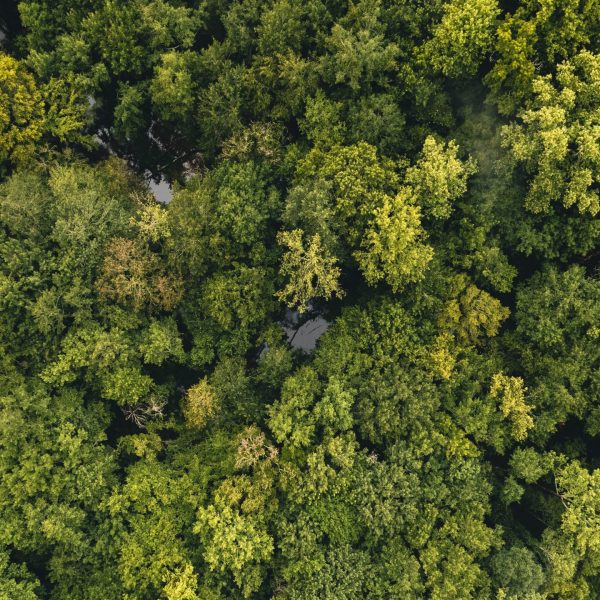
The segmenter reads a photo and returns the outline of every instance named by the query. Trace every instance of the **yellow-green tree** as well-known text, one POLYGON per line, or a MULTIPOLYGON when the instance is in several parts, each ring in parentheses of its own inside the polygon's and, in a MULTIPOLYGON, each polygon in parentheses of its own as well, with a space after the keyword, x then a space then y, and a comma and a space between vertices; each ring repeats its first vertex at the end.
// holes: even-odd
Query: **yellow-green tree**
POLYGON ((286 302, 289 306, 294 307, 301 313, 307 310, 310 301, 316 298, 330 299, 333 295, 339 298, 343 296, 343 291, 339 286, 340 269, 336 266, 337 260, 334 256, 329 255, 326 248, 322 246, 320 237, 318 233, 305 242, 302 230, 297 229, 290 231, 283 231, 278 234, 278 242, 287 248, 283 255, 280 270, 281 275, 288 280, 284 288, 276 294, 279 299, 286 302))
POLYGON ((27 161, 36 151, 36 147, 45 132, 45 110, 43 97, 33 77, 20 62, 4 53, 0 53, 0 160, 9 159, 16 162, 27 161))
POLYGON ((600 179, 600 121, 598 114, 600 103, 600 56, 589 52, 582 52, 572 59, 559 65, 556 76, 536 77, 533 82, 533 97, 519 113, 517 121, 503 129, 503 144, 509 151, 514 162, 524 170, 529 182, 525 203, 526 208, 535 213, 550 213, 554 203, 559 203, 565 208, 576 207, 581 214, 589 213, 594 216, 600 209, 598 186, 600 179))

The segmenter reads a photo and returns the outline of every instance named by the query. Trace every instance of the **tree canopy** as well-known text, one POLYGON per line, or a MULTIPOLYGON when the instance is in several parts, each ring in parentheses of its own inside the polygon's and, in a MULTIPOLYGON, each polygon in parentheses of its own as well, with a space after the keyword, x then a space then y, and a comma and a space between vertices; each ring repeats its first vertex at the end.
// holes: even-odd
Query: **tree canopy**
POLYGON ((351 0, 8 0, 0 13, 0 600, 364 600, 586 600, 600 597, 600 3, 595 0, 351 0))

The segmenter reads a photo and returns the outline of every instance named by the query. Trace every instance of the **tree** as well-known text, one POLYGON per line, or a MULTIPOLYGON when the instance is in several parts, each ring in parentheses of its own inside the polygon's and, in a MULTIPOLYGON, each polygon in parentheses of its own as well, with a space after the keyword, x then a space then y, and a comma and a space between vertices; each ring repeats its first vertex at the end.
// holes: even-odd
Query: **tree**
POLYGON ((507 347, 513 352, 528 383, 529 395, 536 407, 536 416, 534 432, 538 440, 544 440, 572 415, 585 420, 590 431, 596 434, 598 430, 597 410, 594 400, 596 385, 594 370, 599 361, 597 340, 599 318, 597 306, 598 281, 587 278, 581 267, 573 266, 563 272, 550 268, 536 275, 518 290, 515 332, 506 335, 507 347))
POLYGON ((597 94, 599 56, 585 52, 558 66, 555 81, 550 77, 537 77, 533 84, 533 98, 519 114, 519 121, 503 129, 503 145, 508 148, 515 163, 522 166, 530 181, 524 207, 535 213, 549 213, 554 202, 559 202, 567 209, 573 206, 581 213, 595 215, 600 209, 600 203, 597 190, 600 149, 598 138, 597 106, 600 100, 597 94))
MULTIPOLYGON (((55 395, 38 383, 10 385, 3 377, 0 404, 2 444, 0 448, 0 513, 2 517, 1 533, 3 542, 16 551, 44 557, 49 579, 56 595, 81 597, 96 593, 108 598, 118 597, 118 586, 106 574, 114 568, 115 548, 103 528, 101 515, 96 512, 115 482, 115 464, 113 451, 105 444, 108 413, 100 402, 86 409, 81 393, 67 388, 55 395)), ((13 591, 31 595, 36 582, 19 566, 10 576, 22 579, 22 584, 12 583, 13 591)))
POLYGON ((109 243, 100 274, 96 284, 99 293, 106 298, 131 307, 136 311, 147 309, 151 311, 164 310, 168 311, 174 308, 180 300, 182 295, 182 281, 177 277, 167 273, 158 256, 136 241, 125 238, 113 238, 109 243))
POLYGON ((477 344, 481 342, 482 337, 495 337, 500 330, 501 323, 509 316, 510 312, 498 299, 469 282, 468 278, 463 275, 456 275, 451 280, 451 297, 444 307, 438 318, 441 327, 453 332, 461 343, 472 344, 477 344))
POLYGON ((161 365, 168 360, 183 362, 185 358, 185 354, 180 333, 177 328, 177 324, 173 318, 167 318, 163 320, 152 320, 147 330, 143 332, 143 336, 140 347, 145 364, 161 365))
POLYGON ((183 412, 186 422, 191 427, 202 428, 218 411, 218 401, 207 379, 205 378, 187 390, 184 403, 183 412))
POLYGON ((77 142, 89 145, 89 138, 82 133, 87 120, 84 95, 79 81, 74 77, 66 79, 51 78, 45 85, 40 86, 22 63, 8 55, 0 52, 0 130, 2 137, 0 148, 0 160, 9 160, 15 163, 25 163, 31 160, 36 153, 47 153, 48 149, 43 147, 56 141, 60 143, 77 142))
POLYGON ((285 382, 280 399, 270 409, 269 427, 282 447, 279 462, 289 515, 282 539, 286 588, 302 598, 302 581, 325 595, 329 588, 362 597, 362 585, 345 571, 352 564, 363 572, 381 573, 390 561, 403 559, 400 571, 383 575, 372 581, 374 597, 387 597, 393 589, 405 589, 407 593, 460 598, 474 596, 488 584, 479 558, 488 554, 497 539, 483 521, 489 508, 488 487, 475 446, 467 440, 457 421, 446 417, 440 406, 443 393, 433 382, 433 370, 417 356, 428 327, 418 326, 398 304, 388 299, 379 305, 372 303, 363 310, 354 307, 345 311, 321 341, 314 361, 285 382), (329 570, 327 560, 340 561, 339 568, 329 570), (358 445, 355 431, 365 448, 358 445))
POLYGON ((433 255, 433 249, 424 243, 425 233, 421 225, 420 212, 413 199, 409 190, 404 189, 393 198, 383 196, 381 205, 373 210, 373 218, 366 231, 361 245, 362 249, 354 253, 360 268, 368 283, 372 285, 381 280, 386 281, 395 292, 400 290, 408 283, 413 283, 423 278, 425 270, 433 255))
POLYGON ((569 60, 582 50, 594 44, 594 37, 600 21, 600 12, 595 3, 581 3, 575 0, 552 0, 545 2, 534 0, 528 0, 518 5, 513 14, 506 14, 498 26, 496 46, 497 58, 491 70, 483 80, 491 89, 491 99, 496 102, 501 113, 509 115, 514 113, 531 94, 532 84, 536 77, 536 73, 551 74, 555 65, 562 61, 569 60))
POLYGON ((202 559, 194 548, 194 536, 191 530, 198 506, 205 501, 204 490, 211 478, 212 464, 211 452, 201 443, 197 444, 192 452, 186 444, 176 444, 176 448, 167 448, 156 433, 123 437, 121 444, 125 456, 131 463, 123 477, 121 485, 114 487, 105 509, 111 522, 119 554, 115 572, 122 589, 122 597, 133 598, 142 594, 147 596, 185 598, 205 597, 198 566, 202 559), (156 458, 163 451, 162 461, 156 458))
MULTIPOLYGON (((339 256, 342 264, 347 263, 350 256, 354 256, 369 282, 373 283, 384 277, 377 275, 379 268, 375 266, 377 253, 381 253, 385 244, 398 247, 398 240, 393 237, 401 235, 400 248, 394 248, 397 253, 425 235, 419 227, 419 210, 412 207, 404 208, 405 199, 399 195, 395 201, 387 195, 399 191, 399 178, 391 161, 385 158, 379 159, 375 148, 361 141, 353 146, 334 146, 326 152, 317 148, 311 151, 298 166, 297 175, 298 185, 292 189, 288 198, 287 217, 293 224, 309 225, 308 235, 319 235, 319 239, 327 244, 324 252, 339 256), (311 210, 318 209, 325 220, 315 220, 311 210), (397 219, 391 224, 390 219, 397 219)), ((397 254, 389 261, 397 265, 397 254)), ((417 261, 418 249, 412 262, 417 261)))
POLYGON ((379 19, 381 3, 377 0, 363 0, 352 6, 346 16, 333 26, 327 45, 330 53, 323 60, 321 68, 326 79, 336 84, 343 83, 348 85, 355 93, 362 89, 378 84, 384 86, 390 74, 396 67, 395 60, 398 54, 398 48, 395 43, 387 41, 383 35, 384 27, 379 19))
POLYGON ((424 63, 425 67, 449 77, 463 77, 475 74, 478 68, 493 47, 496 19, 500 13, 500 8, 495 0, 482 0, 475 2, 466 2, 462 0, 454 0, 443 5, 443 14, 440 21, 432 28, 432 36, 419 50, 419 59, 424 63))
POLYGON ((194 55, 171 51, 162 55, 161 60, 155 71, 155 75, 150 84, 150 93, 153 105, 157 113, 163 120, 180 122, 189 119, 194 107, 195 88, 193 81, 193 73, 190 69, 189 64, 194 55))
POLYGON ((503 416, 511 421, 514 439, 521 441, 526 438, 528 430, 532 428, 534 423, 531 414, 532 407, 525 403, 525 390, 522 378, 508 377, 501 373, 494 375, 491 386, 490 393, 492 397, 500 399, 500 406, 503 416))
POLYGON ((28 160, 35 151, 35 145, 41 138, 44 132, 44 108, 43 97, 38 89, 34 79, 18 61, 11 57, 2 53, 0 57, 0 122, 2 137, 2 143, 0 147, 0 160, 11 159, 17 161, 28 160))
POLYGON ((139 184, 117 161, 110 161, 96 169, 82 165, 54 166, 47 175, 38 170, 22 171, 14 175, 3 185, 0 215, 3 226, 1 252, 4 309, 1 316, 4 324, 2 330, 7 346, 15 356, 27 357, 28 370, 35 369, 55 352, 71 324, 83 325, 88 322, 98 303, 93 283, 99 272, 104 247, 112 236, 131 234, 129 219, 134 211, 129 192, 139 184))
POLYGON ((459 146, 452 140, 446 146, 430 136, 425 139, 421 156, 414 166, 408 168, 405 177, 405 182, 412 188, 417 202, 422 208, 425 214, 437 219, 448 218, 452 211, 451 202, 464 195, 467 189, 467 179, 477 171, 475 159, 469 158, 464 164, 458 157, 459 146))
POLYGON ((272 184, 265 165, 251 160, 237 161, 228 159, 207 176, 193 178, 175 194, 168 212, 168 219, 171 236, 166 245, 173 262, 182 273, 189 273, 196 277, 200 277, 216 269, 229 268, 234 261, 258 262, 258 267, 264 258, 266 242, 270 239, 274 240, 275 234, 268 231, 271 214, 277 212, 280 200, 278 191, 272 184))
POLYGON ((254 480, 244 475, 238 475, 224 481, 215 492, 213 502, 206 507, 200 508, 194 530, 203 540, 204 558, 210 570, 225 576, 230 575, 244 598, 249 597, 259 589, 263 579, 266 566, 274 551, 273 539, 266 528, 266 520, 275 507, 271 500, 273 491, 268 473, 263 476, 259 475, 254 480))
POLYGON ((318 298, 329 299, 333 296, 342 297, 343 293, 339 285, 340 269, 336 266, 337 258, 327 255, 327 250, 322 248, 320 237, 318 233, 309 239, 306 248, 302 230, 297 229, 290 231, 281 231, 278 235, 278 242, 288 248, 283 256, 280 273, 289 280, 285 287, 276 294, 279 299, 287 302, 289 306, 296 308, 301 313, 307 309, 311 300, 318 298))
POLYGON ((236 583, 241 589, 244 597, 249 597, 261 584, 260 565, 269 559, 273 550, 272 541, 266 533, 252 523, 251 519, 244 517, 229 507, 225 507, 218 512, 212 506, 200 512, 197 532, 207 531, 209 546, 205 557, 210 569, 222 572, 230 569, 236 583))
POLYGON ((502 550, 492 558, 492 568, 498 582, 499 592, 503 593, 507 598, 531 595, 537 593, 544 581, 544 572, 532 551, 524 547, 512 546, 502 550))
POLYGON ((541 481, 539 488, 551 497, 546 502, 547 526, 541 537, 540 549, 550 566, 542 590, 548 597, 566 598, 570 597, 583 598, 593 592, 593 582, 588 583, 586 573, 596 573, 598 566, 598 487, 600 483, 600 471, 587 469, 576 460, 570 460, 567 456, 553 452, 538 453, 529 448, 515 452, 511 461, 515 474, 529 484, 541 481))
POLYGON ((39 598, 40 588, 39 582, 35 576, 28 571, 26 565, 11 562, 9 552, 4 550, 0 555, 0 594, 6 598, 18 597, 24 600, 35 600, 39 598))

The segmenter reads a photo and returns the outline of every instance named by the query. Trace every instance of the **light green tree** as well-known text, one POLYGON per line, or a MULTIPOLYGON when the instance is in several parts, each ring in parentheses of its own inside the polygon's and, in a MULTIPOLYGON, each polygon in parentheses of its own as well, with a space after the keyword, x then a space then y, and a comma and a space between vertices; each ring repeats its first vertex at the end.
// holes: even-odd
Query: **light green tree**
POLYGON ((424 242, 426 234, 421 224, 421 213, 414 201, 410 189, 403 189, 394 197, 382 196, 381 205, 374 209, 372 218, 366 230, 360 249, 353 253, 367 282, 372 285, 382 280, 386 281, 395 292, 400 290, 407 284, 421 280, 427 267, 433 256, 433 249, 424 242))
POLYGON ((280 274, 289 281, 276 295, 280 300, 295 308, 301 313, 306 311, 309 306, 310 301, 316 298, 323 298, 327 300, 334 296, 341 298, 344 294, 339 284, 340 270, 336 265, 337 259, 333 256, 328 255, 327 249, 322 246, 320 237, 318 233, 305 241, 303 231, 298 229, 290 231, 281 231, 278 235, 278 243, 287 248, 283 255, 280 270, 280 274))
POLYGON ((463 163, 458 157, 459 146, 452 140, 446 145, 437 141, 434 137, 428 136, 425 140, 420 158, 406 172, 405 181, 413 190, 417 203, 422 207, 424 214, 429 215, 437 219, 448 218, 452 211, 452 202, 462 196, 467 191, 467 179, 477 171, 475 159, 470 158, 463 163))
POLYGON ((5 160, 9 158, 17 161, 29 159, 35 151, 35 146, 40 140, 44 132, 44 103, 42 95, 33 78, 19 61, 3 53, 0 53, 0 130, 1 134, 0 151, 0 159, 5 160))
POLYGON ((530 182, 525 200, 525 207, 535 213, 549 213, 554 203, 558 203, 565 208, 576 207, 580 213, 595 215, 600 209, 600 201, 597 189, 600 169, 600 124, 597 115, 600 104, 600 56, 584 51, 568 62, 561 63, 557 68, 557 76, 536 77, 533 83, 533 97, 518 115, 518 120, 503 129, 503 144, 509 151, 514 162, 523 168, 530 182))
POLYGON ((443 14, 440 21, 432 28, 432 36, 419 50, 419 58, 427 68, 449 77, 462 77, 474 75, 479 67, 493 47, 496 21, 501 11, 496 0, 478 0, 474 2, 465 0, 453 0, 443 4, 443 14))

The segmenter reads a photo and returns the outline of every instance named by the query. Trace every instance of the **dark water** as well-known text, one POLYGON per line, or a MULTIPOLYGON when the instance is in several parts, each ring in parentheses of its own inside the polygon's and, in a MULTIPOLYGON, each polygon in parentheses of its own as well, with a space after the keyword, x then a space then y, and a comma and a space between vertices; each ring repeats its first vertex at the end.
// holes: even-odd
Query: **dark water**
POLYGON ((282 325, 291 346, 309 353, 313 351, 319 338, 323 335, 330 325, 329 322, 319 315, 306 319, 301 319, 298 311, 288 311, 285 320, 282 325))
POLYGON ((168 204, 171 200, 173 195, 173 190, 171 186, 166 179, 161 179, 158 183, 151 179, 149 181, 149 187, 157 201, 164 204, 168 204))

